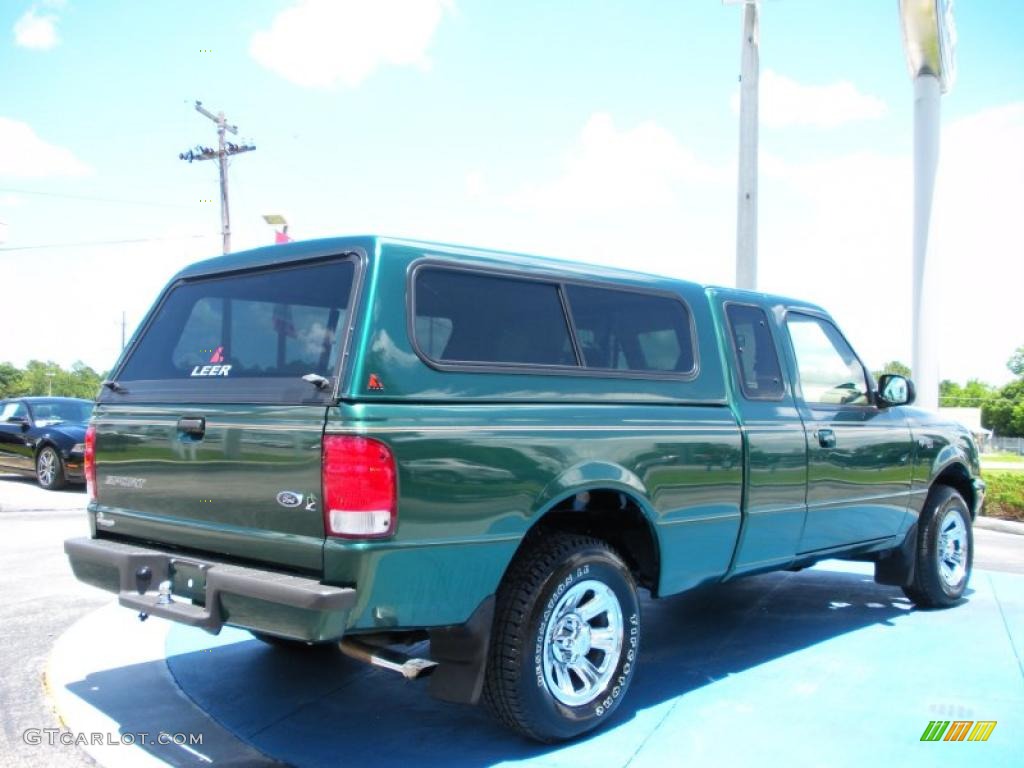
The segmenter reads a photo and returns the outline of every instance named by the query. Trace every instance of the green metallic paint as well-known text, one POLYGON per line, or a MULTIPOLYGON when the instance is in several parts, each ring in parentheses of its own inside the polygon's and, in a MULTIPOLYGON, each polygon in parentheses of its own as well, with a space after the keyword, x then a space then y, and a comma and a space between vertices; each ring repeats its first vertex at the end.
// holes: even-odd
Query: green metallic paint
POLYGON ((100 526, 101 534, 164 542, 182 547, 274 564, 290 570, 318 573, 322 571, 323 522, 319 505, 321 442, 325 410, 324 406, 259 406, 191 404, 179 407, 99 404, 92 419, 97 431, 98 503, 91 505, 92 514, 102 512, 107 526, 100 526), (206 433, 199 441, 183 434, 176 428, 179 417, 206 417, 206 433), (303 504, 289 509, 276 501, 280 491, 291 491, 303 495, 303 504))
POLYGON ((369 309, 358 324, 351 362, 350 388, 346 398, 368 402, 401 399, 418 403, 473 401, 642 403, 647 402, 692 402, 725 404, 724 379, 708 306, 699 285, 615 270, 520 257, 480 252, 460 252, 459 264, 484 269, 507 270, 521 268, 528 270, 528 274, 559 280, 589 280, 632 288, 673 292, 688 303, 695 323, 699 373, 693 380, 622 374, 599 374, 582 370, 538 373, 535 369, 490 369, 479 371, 439 371, 424 363, 415 352, 409 336, 405 292, 409 270, 423 258, 449 263, 457 252, 442 246, 414 246, 384 242, 371 268, 370 289, 364 300, 369 309), (367 386, 372 373, 383 383, 383 390, 372 390, 367 386))
POLYGON ((777 350, 781 350, 780 329, 771 318, 782 315, 783 305, 764 296, 760 302, 752 302, 749 294, 727 289, 710 289, 708 293, 714 312, 714 318, 721 343, 733 412, 742 429, 744 444, 744 512, 742 532, 730 573, 734 576, 774 569, 793 562, 806 521, 807 447, 803 424, 795 405, 790 383, 785 381, 785 395, 778 401, 751 400, 744 396, 738 376, 725 311, 726 305, 732 303, 752 305, 766 310, 769 327, 777 350))
POLYGON ((669 594, 725 574, 734 547, 740 519, 741 461, 739 433, 726 407, 634 405, 611 409, 593 405, 473 405, 347 403, 329 411, 327 433, 360 433, 385 442, 394 453, 399 473, 399 518, 394 539, 382 542, 329 541, 325 551, 325 578, 335 584, 353 583, 359 586, 360 606, 353 613, 357 629, 383 625, 418 626, 464 622, 483 598, 492 593, 523 535, 554 503, 583 491, 600 489, 626 492, 640 503, 661 543, 662 567, 659 594, 669 594), (381 608, 385 618, 368 615, 365 607, 381 608))
MULTIPOLYGON (((881 408, 875 405, 823 405, 805 402, 800 391, 795 354, 786 323, 786 313, 795 312, 816 316, 835 326, 830 316, 822 310, 790 302, 779 302, 773 310, 783 363, 806 434, 808 472, 807 481, 807 515, 798 550, 800 554, 831 551, 898 534, 903 525, 911 502, 912 457, 910 428, 903 408, 881 408), (816 436, 821 429, 832 430, 836 439, 834 447, 823 447, 816 436)), ((865 382, 871 378, 864 367, 865 382)))
MULTIPOLYGON (((230 623, 283 635, 319 639, 352 632, 444 626, 464 622, 496 588, 525 534, 550 510, 586 491, 604 490, 626 494, 642 512, 655 538, 660 568, 656 593, 664 596, 696 585, 814 559, 821 552, 860 557, 893 545, 916 517, 929 483, 948 461, 965 461, 973 478, 978 472, 976 453, 956 430, 910 408, 817 414, 803 404, 792 379, 793 359, 783 323, 789 309, 823 313, 812 305, 760 294, 718 289, 607 268, 433 244, 363 237, 311 241, 219 257, 184 269, 176 279, 350 252, 362 254, 363 271, 335 406, 157 405, 101 403, 96 410, 99 502, 89 505, 92 536, 118 536, 263 563, 270 569, 314 573, 326 584, 357 587, 357 604, 351 611, 319 616, 246 598, 231 598, 222 606, 230 623), (568 372, 547 375, 525 370, 439 371, 422 362, 410 344, 405 294, 409 270, 425 258, 495 269, 519 269, 556 280, 586 280, 675 293, 688 303, 696 325, 697 376, 693 380, 568 372), (320 496, 321 437, 326 432, 365 435, 386 443, 395 455, 398 472, 398 523, 390 539, 359 541, 324 537, 320 496), (743 400, 733 369, 721 307, 729 300, 766 308, 787 379, 786 396, 776 403, 743 400), (183 416, 207 418, 206 436, 195 442, 178 433, 177 420, 183 416), (819 423, 836 428, 840 443, 830 453, 809 442, 819 423), (282 489, 316 497, 312 507, 284 508, 275 499, 282 489), (384 385, 382 391, 368 389, 371 373, 384 385)), ((116 591, 117 574, 93 565, 73 564, 80 579, 116 591)))

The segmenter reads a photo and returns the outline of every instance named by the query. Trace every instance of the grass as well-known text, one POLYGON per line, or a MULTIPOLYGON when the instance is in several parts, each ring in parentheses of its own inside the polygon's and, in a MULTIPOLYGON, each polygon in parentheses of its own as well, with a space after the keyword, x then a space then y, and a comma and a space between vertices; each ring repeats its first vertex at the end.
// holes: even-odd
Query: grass
POLYGON ((1024 466, 1024 456, 1018 454, 1007 452, 994 452, 992 453, 985 453, 981 455, 981 459, 982 463, 992 462, 1020 464, 1024 466))
POLYGON ((982 471, 982 477, 987 485, 984 514, 990 517, 1024 522, 1024 472, 1010 471, 982 471))

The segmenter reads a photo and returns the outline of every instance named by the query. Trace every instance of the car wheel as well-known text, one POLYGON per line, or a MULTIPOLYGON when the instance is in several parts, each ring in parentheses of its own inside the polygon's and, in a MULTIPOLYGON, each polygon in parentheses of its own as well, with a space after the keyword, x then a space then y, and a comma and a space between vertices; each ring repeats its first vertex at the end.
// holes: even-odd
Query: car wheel
POLYGON ((634 579, 620 556, 601 539, 566 533, 542 533, 531 538, 513 562, 499 589, 483 695, 487 707, 505 724, 536 741, 549 742, 565 740, 591 730, 609 719, 624 697, 636 667, 640 637, 640 612, 634 579))
POLYGON ((63 462, 58 452, 54 447, 47 445, 40 450, 36 457, 36 474, 39 485, 48 490, 55 490, 65 487, 66 479, 63 462))
POLYGON ((958 602, 964 594, 971 572, 973 560, 973 537, 971 516, 967 504, 958 492, 946 486, 936 486, 931 492, 919 519, 914 581, 902 591, 919 607, 926 608, 947 607, 958 602))

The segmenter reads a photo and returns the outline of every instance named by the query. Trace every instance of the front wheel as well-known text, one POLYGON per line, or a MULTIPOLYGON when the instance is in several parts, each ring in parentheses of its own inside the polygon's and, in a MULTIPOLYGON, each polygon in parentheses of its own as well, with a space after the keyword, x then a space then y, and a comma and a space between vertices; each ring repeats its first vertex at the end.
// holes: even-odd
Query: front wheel
POLYGON ((483 698, 493 713, 507 725, 529 737, 544 742, 562 741, 586 732, 606 721, 622 701, 635 670, 640 640, 640 612, 634 579, 620 556, 604 542, 588 536, 564 533, 540 533, 517 555, 498 592, 493 633, 483 698))
POLYGON ((918 606, 924 608, 937 608, 951 606, 960 600, 966 589, 973 563, 973 540, 971 516, 966 503, 958 492, 948 486, 936 486, 930 494, 918 523, 918 542, 913 583, 904 589, 904 593, 918 606))
POLYGON ((36 458, 36 474, 39 485, 48 490, 57 490, 64 487, 66 483, 66 478, 62 459, 54 447, 47 445, 40 450, 36 458))

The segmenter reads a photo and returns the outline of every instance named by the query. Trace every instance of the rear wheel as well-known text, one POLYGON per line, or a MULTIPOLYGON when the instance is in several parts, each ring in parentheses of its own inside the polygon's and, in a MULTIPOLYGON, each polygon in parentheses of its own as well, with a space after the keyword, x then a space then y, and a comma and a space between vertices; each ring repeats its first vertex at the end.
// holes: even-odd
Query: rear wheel
POLYGON ((46 445, 38 453, 36 459, 36 474, 39 485, 48 490, 57 490, 64 487, 66 483, 66 479, 63 462, 55 447, 46 445))
POLYGON ((633 577, 621 557, 604 542, 588 536, 564 533, 536 534, 514 561, 499 590, 484 692, 485 703, 502 722, 528 737, 545 742, 565 740, 595 728, 608 719, 623 699, 635 670, 640 638, 639 606, 633 577))
POLYGON ((958 492, 948 486, 936 486, 930 494, 918 523, 918 540, 913 584, 904 588, 904 592, 918 607, 935 608, 951 606, 961 599, 968 583, 973 563, 973 540, 971 516, 967 504, 958 492))

